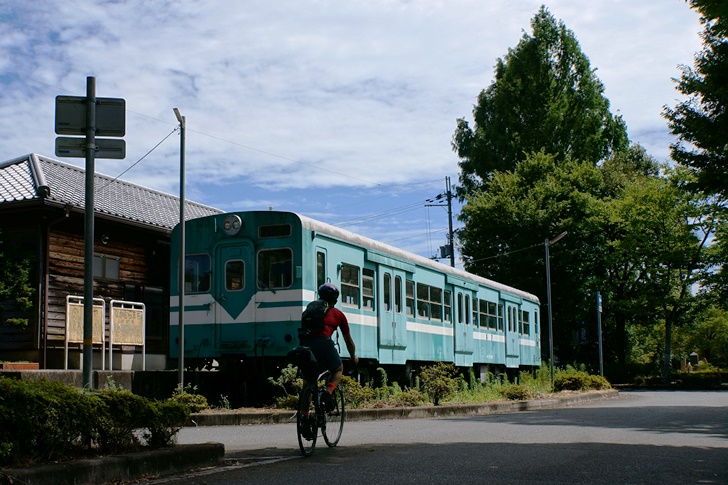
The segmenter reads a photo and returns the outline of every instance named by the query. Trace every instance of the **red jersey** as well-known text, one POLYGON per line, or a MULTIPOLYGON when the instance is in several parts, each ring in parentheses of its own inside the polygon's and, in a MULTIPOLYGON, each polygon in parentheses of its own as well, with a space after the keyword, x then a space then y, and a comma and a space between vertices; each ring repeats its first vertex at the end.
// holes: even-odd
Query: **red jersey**
POLYGON ((323 332, 311 336, 314 337, 325 337, 330 338, 336 329, 340 328, 343 335, 349 335, 350 331, 348 321, 343 312, 336 308, 333 307, 328 310, 324 316, 324 324, 325 326, 323 332))

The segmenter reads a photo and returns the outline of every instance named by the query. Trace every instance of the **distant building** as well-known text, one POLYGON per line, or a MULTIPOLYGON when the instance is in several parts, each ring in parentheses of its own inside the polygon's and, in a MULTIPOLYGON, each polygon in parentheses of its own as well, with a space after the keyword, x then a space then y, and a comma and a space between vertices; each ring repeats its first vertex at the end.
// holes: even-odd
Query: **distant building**
MULTIPOLYGON (((68 295, 84 297, 84 266, 85 172, 83 168, 32 153, 0 164, 0 234, 6 248, 11 243, 30 255, 33 264, 32 281, 35 292, 32 311, 22 314, 31 323, 23 329, 4 320, 18 314, 12 301, 0 301, 5 313, 0 318, 0 360, 26 360, 40 363, 40 368, 63 368, 66 343, 66 299, 68 295)), ((179 220, 179 198, 97 173, 95 177, 94 297, 106 300, 121 300, 145 303, 146 309, 146 363, 148 369, 165 369, 169 345, 169 307, 170 233, 179 220)), ((114 347, 114 368, 139 368, 139 347, 114 347)), ((185 217, 191 219, 221 213, 219 209, 185 201, 185 217)), ((69 345, 69 368, 79 368, 81 344, 69 345)), ((101 368, 101 354, 99 346, 94 352, 94 368, 101 368)))

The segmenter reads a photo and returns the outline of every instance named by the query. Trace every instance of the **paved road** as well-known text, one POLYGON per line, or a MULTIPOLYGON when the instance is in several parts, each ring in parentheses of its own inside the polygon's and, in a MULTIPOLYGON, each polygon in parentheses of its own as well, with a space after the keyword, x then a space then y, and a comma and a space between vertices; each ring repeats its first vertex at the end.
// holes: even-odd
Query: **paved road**
POLYGON ((339 447, 329 450, 323 443, 312 458, 300 459, 295 440, 295 425, 245 426, 228 426, 182 429, 179 436, 179 443, 223 442, 226 448, 227 466, 180 477, 156 480, 149 483, 200 484, 341 482, 356 483, 447 483, 470 484, 495 483, 555 483, 588 484, 639 483, 651 484, 728 483, 728 392, 667 392, 624 392, 617 398, 565 409, 492 416, 347 423, 339 447))

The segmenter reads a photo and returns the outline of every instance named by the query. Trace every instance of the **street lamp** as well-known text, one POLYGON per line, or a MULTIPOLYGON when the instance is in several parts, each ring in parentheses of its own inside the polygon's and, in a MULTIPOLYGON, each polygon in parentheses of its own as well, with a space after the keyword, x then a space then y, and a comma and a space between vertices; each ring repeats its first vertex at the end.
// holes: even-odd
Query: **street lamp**
POLYGON ((184 389, 184 291, 185 255, 185 139, 186 121, 177 108, 173 108, 176 117, 180 124, 180 214, 179 218, 180 222, 180 258, 178 272, 179 300, 178 322, 179 366, 179 383, 180 389, 184 389))
POLYGON ((567 235, 567 231, 565 231, 554 238, 550 240, 547 237, 544 242, 545 250, 546 279, 547 281, 547 295, 548 317, 549 347, 550 371, 552 390, 554 385, 554 366, 553 343, 551 292, 550 272, 549 251, 549 246, 557 242, 567 235))

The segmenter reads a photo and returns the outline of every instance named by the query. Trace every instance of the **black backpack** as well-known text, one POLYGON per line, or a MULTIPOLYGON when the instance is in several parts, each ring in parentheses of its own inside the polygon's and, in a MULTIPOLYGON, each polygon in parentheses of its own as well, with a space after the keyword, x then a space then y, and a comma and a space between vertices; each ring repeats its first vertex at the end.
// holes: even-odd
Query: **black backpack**
POLYGON ((308 304, 307 307, 302 314, 301 322, 302 326, 299 330, 299 338, 322 333, 325 327, 324 322, 324 317, 329 308, 328 303, 322 300, 317 300, 308 304))

